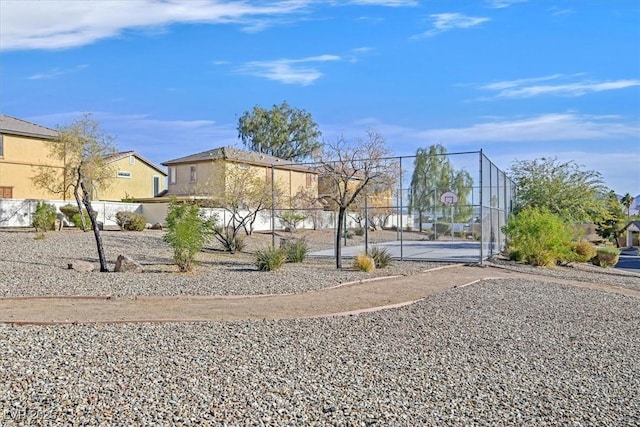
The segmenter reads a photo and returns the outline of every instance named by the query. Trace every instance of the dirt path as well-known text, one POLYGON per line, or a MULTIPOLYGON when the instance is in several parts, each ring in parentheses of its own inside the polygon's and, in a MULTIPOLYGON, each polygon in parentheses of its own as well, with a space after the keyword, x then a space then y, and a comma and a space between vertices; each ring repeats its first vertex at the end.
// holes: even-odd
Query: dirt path
MULTIPOLYGON (((139 297, 135 299, 98 297, 36 297, 0 298, 0 322, 19 325, 32 324, 149 322, 183 322, 217 320, 304 318, 354 314, 406 305, 447 289, 469 285, 481 280, 523 277, 541 277, 497 268, 458 265, 433 270, 415 275, 385 278, 355 283, 299 294, 255 296, 165 297, 139 297)), ((568 284, 623 294, 640 298, 640 292, 611 286, 557 279, 544 276, 545 281, 568 284)))

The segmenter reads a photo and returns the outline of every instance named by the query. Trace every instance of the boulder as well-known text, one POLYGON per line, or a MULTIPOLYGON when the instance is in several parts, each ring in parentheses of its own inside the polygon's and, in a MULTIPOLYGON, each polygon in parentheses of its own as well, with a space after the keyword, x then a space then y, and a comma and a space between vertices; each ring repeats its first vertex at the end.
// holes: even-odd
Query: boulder
POLYGON ((72 269, 76 271, 85 272, 91 272, 95 270, 96 268, 93 263, 87 261, 79 260, 74 260, 74 261, 68 264, 68 269, 72 269))
POLYGON ((125 272, 142 273, 144 270, 141 264, 138 263, 128 256, 124 255, 119 255, 116 261, 114 272, 125 272))

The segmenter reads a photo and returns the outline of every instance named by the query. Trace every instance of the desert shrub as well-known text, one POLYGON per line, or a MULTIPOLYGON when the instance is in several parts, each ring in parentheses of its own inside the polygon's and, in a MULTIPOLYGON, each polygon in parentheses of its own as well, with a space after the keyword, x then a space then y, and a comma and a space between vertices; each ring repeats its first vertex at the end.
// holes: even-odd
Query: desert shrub
POLYGON ((126 211, 121 211, 116 213, 116 222, 121 230, 134 231, 141 231, 146 228, 147 220, 145 216, 134 212, 126 211))
POLYGON ((256 251, 256 259, 255 264, 257 268, 261 271, 272 271, 280 268, 286 262, 287 258, 287 254, 284 248, 275 248, 270 246, 264 249, 256 251))
POLYGON ((285 252, 287 262, 298 263, 303 262, 308 254, 309 250, 308 243, 303 239, 297 239, 295 240, 286 242, 282 247, 285 252))
POLYGON ((55 226, 56 214, 56 207, 45 202, 37 202, 35 211, 33 215, 32 224, 36 229, 37 231, 44 232, 54 230, 55 226))
POLYGON ((354 234, 357 236, 364 236, 365 232, 365 229, 362 227, 358 227, 354 230, 354 234))
POLYGON ((391 256, 389 252, 386 248, 382 248, 377 246, 373 246, 369 252, 370 257, 373 258, 376 268, 384 268, 388 266, 391 262, 391 256))
POLYGON ((59 208, 60 212, 69 220, 67 221, 73 222, 73 216, 79 213, 78 207, 75 205, 69 204, 67 204, 59 208))
MULTIPOLYGON (((83 229, 82 220, 80 213, 77 213, 72 216, 71 221, 74 225, 75 227, 83 229)), ((85 211, 83 209, 83 214, 85 222, 86 227, 90 227, 91 222, 89 214, 85 211)))
POLYGON ((451 233, 451 228, 450 224, 442 222, 436 222, 435 225, 435 231, 438 236, 443 235, 450 235, 451 233))
POLYGON ((503 229, 507 237, 507 256, 535 266, 548 266, 571 260, 572 233, 570 227, 559 217, 542 208, 533 207, 524 209, 517 214, 510 217, 508 222, 503 229))
POLYGON ((596 254, 596 250, 593 244, 585 240, 581 240, 574 243, 573 248, 574 257, 574 261, 583 263, 587 262, 593 258, 596 254))
POLYGON ((373 258, 367 255, 357 255, 354 260, 353 267, 361 271, 368 272, 372 272, 375 268, 375 262, 373 258))
POLYGON ((167 227, 167 231, 163 238, 173 249, 174 253, 174 260, 180 271, 184 272, 191 271, 195 263, 195 254, 200 251, 206 242, 211 238, 215 224, 215 218, 204 218, 197 206, 186 204, 178 204, 175 199, 171 201, 166 219, 167 227))
POLYGON ((600 246, 595 248, 596 252, 596 256, 592 258, 592 263, 601 267, 605 268, 615 266, 619 260, 620 250, 612 246, 600 246))
POLYGON ((287 211, 282 213, 279 218, 285 230, 293 232, 297 231, 297 226, 306 219, 305 215, 298 213, 294 211, 287 211))

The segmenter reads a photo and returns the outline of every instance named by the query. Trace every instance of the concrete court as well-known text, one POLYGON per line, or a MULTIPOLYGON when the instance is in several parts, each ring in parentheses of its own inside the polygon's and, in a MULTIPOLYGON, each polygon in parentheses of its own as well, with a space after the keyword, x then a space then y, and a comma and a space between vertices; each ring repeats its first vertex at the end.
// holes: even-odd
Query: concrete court
MULTIPOLYGON (((382 242, 374 244, 370 243, 369 248, 375 246, 387 249, 394 259, 441 261, 446 261, 466 263, 471 262, 480 262, 480 242, 474 241, 470 242, 464 241, 418 241, 410 240, 400 241, 394 241, 382 242)), ((352 246, 342 246, 342 258, 352 258, 359 254, 364 253, 364 245, 356 245, 352 246)), ((336 255, 333 249, 311 252, 309 256, 328 257, 332 257, 336 255)), ((485 259, 489 254, 485 253, 484 255, 485 259)))

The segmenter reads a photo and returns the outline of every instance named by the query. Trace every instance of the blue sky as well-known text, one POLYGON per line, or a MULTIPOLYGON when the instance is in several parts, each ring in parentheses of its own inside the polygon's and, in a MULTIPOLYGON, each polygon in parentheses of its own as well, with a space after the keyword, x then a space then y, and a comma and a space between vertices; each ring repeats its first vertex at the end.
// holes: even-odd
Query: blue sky
POLYGON ((532 0, 414 1, 410 0, 294 1, 214 1, 206 0, 58 1, 0 0, 0 112, 51 127, 68 124, 85 112, 91 112, 107 132, 116 137, 119 150, 134 150, 157 163, 228 144, 241 148, 236 128, 239 115, 257 105, 267 108, 285 101, 310 113, 327 139, 364 137, 368 128, 384 136, 395 155, 413 155, 417 149, 440 143, 450 152, 483 150, 493 162, 506 171, 513 161, 555 156, 601 172, 606 184, 618 193, 640 194, 640 4, 636 1, 558 1, 532 0))

